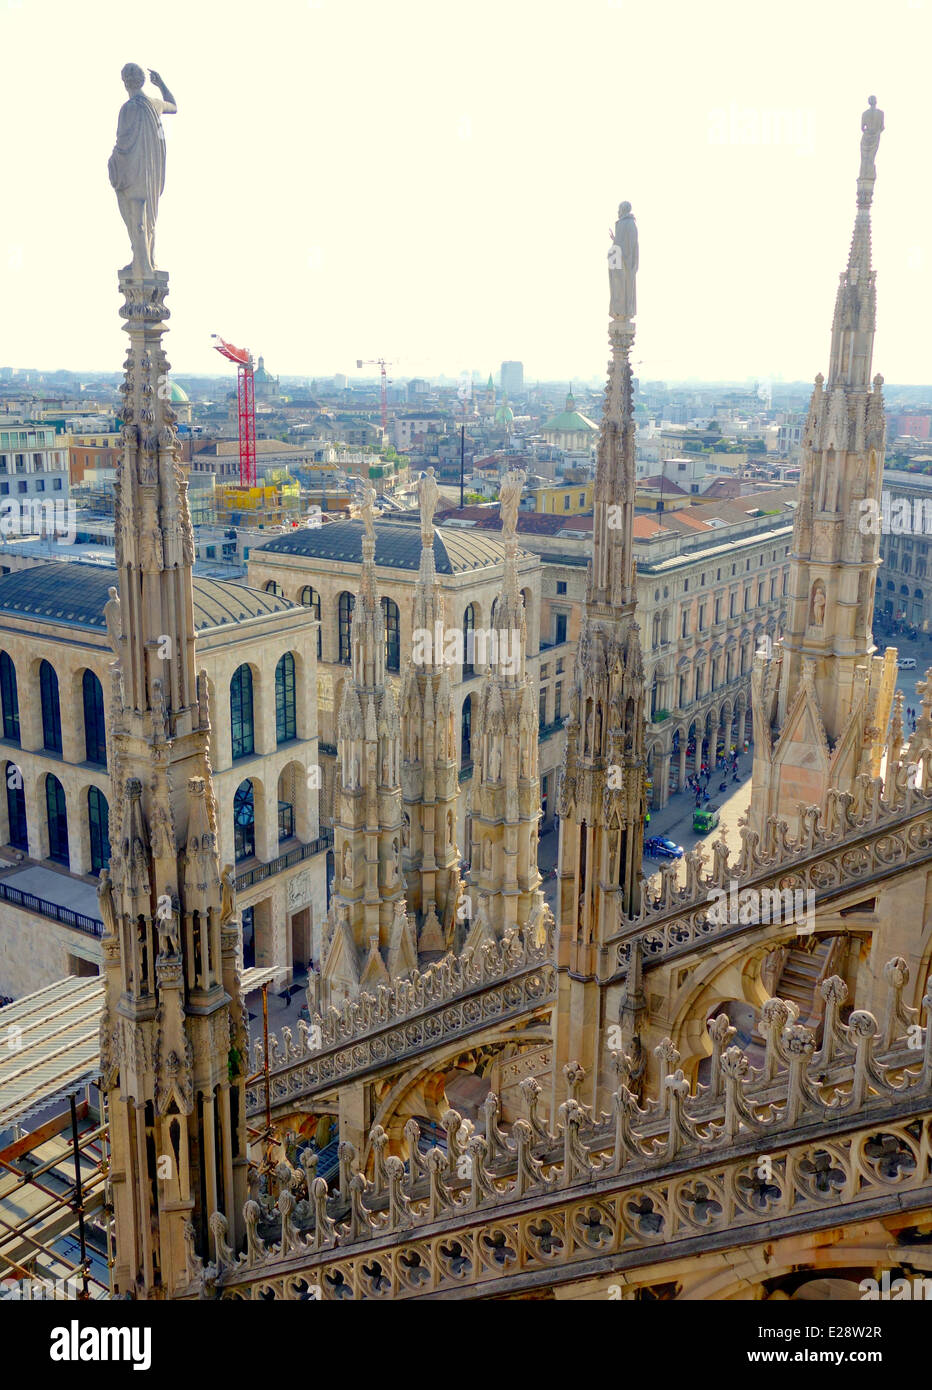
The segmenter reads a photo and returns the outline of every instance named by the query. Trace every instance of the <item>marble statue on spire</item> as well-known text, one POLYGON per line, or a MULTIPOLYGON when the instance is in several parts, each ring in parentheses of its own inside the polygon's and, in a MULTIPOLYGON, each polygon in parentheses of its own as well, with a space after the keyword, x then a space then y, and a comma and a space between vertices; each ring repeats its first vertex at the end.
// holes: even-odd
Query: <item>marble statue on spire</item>
POLYGON ((177 110, 175 100, 157 72, 149 69, 149 76, 161 94, 161 99, 147 97, 142 90, 145 80, 144 69, 130 62, 122 68, 121 76, 129 97, 119 112, 116 143, 108 163, 109 180, 116 192, 120 211, 129 233, 133 255, 132 263, 124 269, 123 274, 146 275, 154 270, 154 235, 159 199, 164 187, 165 171, 165 145, 160 114, 174 114, 177 110))
POLYGON ((638 235, 636 223, 629 202, 625 201, 619 207, 619 214, 612 237, 612 245, 608 253, 610 288, 610 313, 613 318, 632 319, 636 316, 636 276, 638 268, 638 235))
POLYGON ((418 502, 420 513, 422 543, 427 546, 432 544, 434 531, 433 524, 433 517, 436 510, 439 498, 439 488, 437 484, 433 467, 421 474, 417 484, 418 502))
POLYGON ((507 540, 515 538, 520 501, 526 477, 524 471, 514 470, 504 476, 501 483, 500 494, 500 512, 502 524, 503 539, 507 540))
POLYGON ((362 499, 359 509, 359 514, 364 524, 366 536, 370 539, 375 539, 374 522, 374 506, 377 496, 376 490, 370 486, 363 488, 362 499))
POLYGON ((861 142, 861 162, 859 178, 863 180, 872 180, 876 178, 875 158, 879 145, 880 136, 884 128, 884 113, 878 109, 876 96, 870 95, 868 108, 863 114, 861 120, 862 137, 861 142))

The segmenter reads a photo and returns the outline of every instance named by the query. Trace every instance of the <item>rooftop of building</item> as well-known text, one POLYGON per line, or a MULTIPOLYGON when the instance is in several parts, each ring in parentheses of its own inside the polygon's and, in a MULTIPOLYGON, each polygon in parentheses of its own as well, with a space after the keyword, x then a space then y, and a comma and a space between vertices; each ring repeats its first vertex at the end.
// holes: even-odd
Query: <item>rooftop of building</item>
POLYGON ((729 477, 718 477, 700 494, 704 500, 728 500, 742 496, 742 489, 744 485, 740 479, 729 477))
POLYGON ((645 489, 649 488, 656 489, 672 496, 688 496, 688 492, 676 482, 662 474, 657 474, 639 480, 637 484, 638 489, 645 489))
MULTIPOLYGON (((591 536, 593 528, 593 514, 577 515, 566 515, 531 512, 519 512, 517 519, 517 533, 572 537, 591 536)), ((476 504, 444 511, 438 519, 444 526, 471 524, 475 529, 501 531, 500 507, 497 502, 486 506, 476 504)))
MULTIPOLYGON (((257 456, 284 453, 306 453, 306 447, 274 439, 256 439, 255 444, 257 456)), ((239 456, 239 443, 237 438, 212 441, 197 451, 196 457, 239 456)))
MULTIPOLYGON (((330 523, 324 526, 298 528, 251 551, 252 556, 270 553, 303 556, 352 564, 362 564, 363 521, 353 519, 330 523)), ((504 548, 501 542, 472 531, 439 526, 434 532, 434 560, 437 573, 450 575, 468 572, 502 564, 504 548)), ((384 568, 417 571, 420 565, 421 543, 420 528, 407 522, 395 520, 376 520, 374 524, 376 541, 375 564, 384 568)))
MULTIPOLYGON (((35 618, 93 631, 105 630, 104 606, 107 602, 109 588, 116 583, 116 567, 78 562, 53 562, 0 576, 0 614, 35 618)), ((193 576, 195 631, 205 634, 235 623, 277 612, 295 609, 299 606, 289 600, 232 582, 193 576)))

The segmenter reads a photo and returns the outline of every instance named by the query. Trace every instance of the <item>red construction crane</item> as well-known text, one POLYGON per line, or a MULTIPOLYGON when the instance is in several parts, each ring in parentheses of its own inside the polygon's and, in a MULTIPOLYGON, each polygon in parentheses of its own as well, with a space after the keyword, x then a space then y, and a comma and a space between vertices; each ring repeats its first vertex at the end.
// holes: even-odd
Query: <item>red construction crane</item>
POLYGON ((393 363, 379 357, 379 359, 357 360, 357 369, 361 368, 365 365, 379 365, 381 372, 381 424, 384 431, 387 427, 387 369, 393 363))
POLYGON ((239 446, 239 479, 241 487, 254 487, 256 483, 256 443, 254 389, 254 365, 251 353, 247 350, 237 348, 215 334, 211 334, 220 343, 214 347, 223 357, 237 365, 238 391, 239 446))

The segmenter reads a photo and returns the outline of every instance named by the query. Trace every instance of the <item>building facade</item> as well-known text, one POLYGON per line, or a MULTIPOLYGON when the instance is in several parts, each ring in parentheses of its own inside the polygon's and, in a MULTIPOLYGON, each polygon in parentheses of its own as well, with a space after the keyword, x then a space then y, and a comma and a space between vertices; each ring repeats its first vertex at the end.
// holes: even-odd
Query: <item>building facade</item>
POLYGON ((23 500, 54 500, 67 497, 69 485, 68 450, 66 441, 52 428, 28 424, 0 429, 0 499, 23 500))
MULTIPOLYGON (((361 569, 363 522, 354 520, 297 530, 250 551, 249 584, 308 605, 320 620, 318 712, 323 776, 321 815, 329 825, 333 812, 333 781, 339 712, 352 655, 351 624, 361 569)), ((435 535, 435 566, 444 605, 446 628, 462 636, 463 657, 449 663, 454 705, 460 792, 457 813, 457 845, 465 847, 470 839, 466 822, 466 798, 473 760, 472 719, 478 702, 484 657, 470 634, 489 628, 492 609, 502 584, 504 554, 501 542, 481 532, 441 525, 435 535)), ((545 802, 544 829, 552 823, 562 748, 563 703, 557 666, 566 659, 560 651, 551 652, 541 636, 541 562, 523 548, 515 560, 527 618, 527 662, 538 693, 541 780, 545 802)), ((415 520, 376 520, 375 575, 386 617, 386 677, 400 700, 403 655, 412 649, 414 600, 420 561, 420 537, 415 520)), ((565 621, 551 634, 561 649, 568 640, 569 629, 565 621)), ((568 619, 571 607, 567 602, 562 616, 568 619)))
MULTIPOLYGON (((112 753, 105 727, 111 653, 104 610, 115 573, 111 567, 70 562, 43 565, 0 577, 0 702, 5 793, 0 799, 0 841, 7 871, 0 878, 0 903, 5 929, 0 935, 0 993, 17 996, 72 973, 89 973, 101 968, 101 922, 89 892, 110 860, 109 824, 112 805, 112 753), (17 896, 25 892, 43 905, 37 914, 24 909, 17 896), (68 909, 78 901, 89 904, 72 923, 68 909)), ((218 808, 218 848, 222 864, 233 864, 243 918, 245 963, 273 967, 279 983, 320 955, 321 926, 326 914, 326 858, 329 838, 320 834, 317 799, 316 622, 306 608, 232 583, 195 578, 193 610, 199 661, 205 672, 213 717, 209 750, 218 808)))

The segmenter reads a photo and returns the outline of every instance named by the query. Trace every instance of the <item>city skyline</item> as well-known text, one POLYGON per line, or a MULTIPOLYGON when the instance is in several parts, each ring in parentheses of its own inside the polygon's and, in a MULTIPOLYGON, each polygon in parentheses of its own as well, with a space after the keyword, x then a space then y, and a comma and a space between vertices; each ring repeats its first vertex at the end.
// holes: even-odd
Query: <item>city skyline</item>
POLYGON ((575 27, 587 61, 555 60, 569 21, 563 8, 473 6, 467 20, 430 14, 412 0, 387 10, 312 2, 278 7, 265 26, 250 18, 252 61, 244 80, 239 25, 211 4, 193 13, 168 2, 164 32, 186 37, 151 49, 146 20, 102 3, 92 66, 82 67, 81 121, 66 120, 83 17, 60 3, 11 5, 0 14, 8 112, 29 135, 8 150, 10 187, 27 189, 0 239, 1 361, 50 361, 48 327, 34 309, 51 287, 68 293, 70 312, 56 323, 54 359, 83 371, 106 370, 119 347, 106 309, 121 229, 90 214, 113 197, 99 153, 113 138, 120 69, 128 59, 156 67, 172 85, 180 110, 167 127, 169 177, 155 258, 173 269, 174 368, 178 373, 210 374, 214 331, 264 354, 280 375, 357 374, 355 359, 385 355, 399 377, 454 372, 490 356, 522 359, 527 380, 559 380, 570 361, 591 380, 602 371, 608 231, 622 198, 632 201, 642 246, 637 374, 646 379, 811 379, 827 360, 826 324, 854 203, 856 118, 874 92, 887 120, 875 210, 875 261, 886 307, 878 329, 878 367, 891 382, 932 381, 932 355, 910 334, 913 306, 932 290, 932 256, 924 241, 929 196, 912 174, 913 150, 926 122, 919 84, 909 80, 930 32, 928 7, 905 3, 879 27, 867 5, 856 5, 842 32, 831 17, 791 4, 767 39, 765 60, 742 45, 741 11, 726 2, 709 17, 677 4, 656 18, 604 0, 578 9, 575 27), (60 40, 44 54, 41 96, 21 55, 41 43, 51 21, 60 40), (824 53, 839 81, 816 83, 799 56, 803 32, 808 52, 824 53), (727 69, 728 84, 708 79, 727 69))

